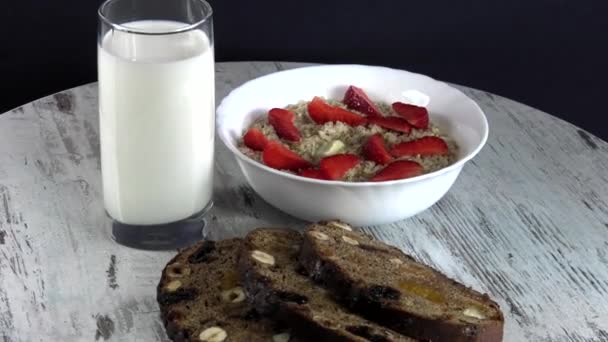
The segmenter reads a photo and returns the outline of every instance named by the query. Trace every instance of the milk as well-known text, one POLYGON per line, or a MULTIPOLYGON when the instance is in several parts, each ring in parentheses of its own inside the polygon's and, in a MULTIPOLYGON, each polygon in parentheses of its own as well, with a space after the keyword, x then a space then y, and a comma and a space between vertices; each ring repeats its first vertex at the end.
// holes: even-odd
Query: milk
MULTIPOLYGON (((210 202, 212 194, 214 153, 214 64, 213 49, 207 36, 199 30, 167 35, 140 35, 112 30, 102 38, 98 49, 99 105, 102 176, 105 208, 110 216, 121 223, 139 225, 163 224, 184 219, 200 211, 210 202)), ((147 32, 167 32, 187 25, 169 21, 145 20, 122 25, 147 32)))

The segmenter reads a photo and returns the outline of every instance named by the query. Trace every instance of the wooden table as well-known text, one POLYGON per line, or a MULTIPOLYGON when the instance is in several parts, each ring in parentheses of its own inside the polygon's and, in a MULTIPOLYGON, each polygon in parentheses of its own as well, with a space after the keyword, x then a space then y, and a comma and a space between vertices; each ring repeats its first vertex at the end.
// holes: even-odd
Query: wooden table
MULTIPOLYGON (((366 227, 365 231, 392 243, 445 273, 496 298, 506 314, 506 341, 608 341, 608 144, 585 131, 535 109, 489 93, 458 86, 481 105, 490 122, 490 139, 480 154, 468 164, 450 192, 432 208, 408 220, 391 225, 366 227)), ((174 252, 149 252, 119 246, 109 239, 109 220, 102 210, 96 84, 88 84, 35 101, 0 116, 0 341, 167 341, 154 294, 161 269, 174 252)), ((217 140, 215 206, 209 217, 212 238, 240 236, 255 226, 284 225, 303 227, 304 223, 274 209, 258 197, 246 183, 230 152, 217 140)), ((279 70, 298 67, 304 64, 243 62, 217 64, 217 100, 247 80, 279 70)))

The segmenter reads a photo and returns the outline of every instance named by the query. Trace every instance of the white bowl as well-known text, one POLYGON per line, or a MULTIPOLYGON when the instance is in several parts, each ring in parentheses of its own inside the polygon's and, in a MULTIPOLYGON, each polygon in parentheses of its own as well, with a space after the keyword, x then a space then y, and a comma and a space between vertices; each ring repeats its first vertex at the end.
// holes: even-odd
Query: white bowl
POLYGON ((265 201, 287 213, 307 221, 338 219, 359 226, 391 223, 414 215, 432 206, 450 189, 466 162, 475 156, 485 144, 488 134, 488 124, 484 114, 476 103, 457 89, 423 75, 382 67, 355 65, 327 65, 301 68, 274 73, 248 82, 234 90, 223 100, 217 110, 218 134, 223 143, 233 152, 240 167, 250 185, 265 201), (446 134, 453 138, 459 147, 456 163, 434 172, 407 179, 382 182, 357 182, 327 181, 305 178, 279 171, 252 160, 238 150, 237 144, 245 129, 257 118, 266 114, 271 107, 282 107, 303 100, 310 100, 315 96, 322 96, 341 100, 348 85, 355 85, 365 90, 372 100, 390 103, 397 101, 427 105, 431 120, 446 134))

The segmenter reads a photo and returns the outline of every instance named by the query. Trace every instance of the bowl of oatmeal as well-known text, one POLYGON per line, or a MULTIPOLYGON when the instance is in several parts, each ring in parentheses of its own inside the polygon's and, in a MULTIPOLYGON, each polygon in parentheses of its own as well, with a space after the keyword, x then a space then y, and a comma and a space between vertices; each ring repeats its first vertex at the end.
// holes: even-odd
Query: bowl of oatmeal
POLYGON ((237 163, 251 186, 264 200, 281 210, 304 220, 315 221, 337 218, 356 225, 384 224, 407 218, 432 206, 449 190, 466 163, 479 152, 487 140, 488 124, 484 114, 477 104, 457 89, 425 76, 391 68, 357 65, 327 65, 302 68, 279 72, 250 81, 231 92, 221 103, 217 111, 218 136, 235 156, 237 163))

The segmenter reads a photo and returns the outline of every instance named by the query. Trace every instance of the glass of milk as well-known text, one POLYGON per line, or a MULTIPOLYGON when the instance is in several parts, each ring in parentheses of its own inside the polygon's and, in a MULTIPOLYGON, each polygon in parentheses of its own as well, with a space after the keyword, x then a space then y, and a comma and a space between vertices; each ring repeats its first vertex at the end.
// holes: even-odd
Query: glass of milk
POLYGON ((215 109, 214 58, 212 18, 212 8, 203 0, 107 0, 99 10, 98 55, 99 112, 102 181, 105 211, 112 219, 112 237, 121 244, 148 249, 165 249, 186 245, 201 237, 205 214, 212 204, 213 181, 215 109))

